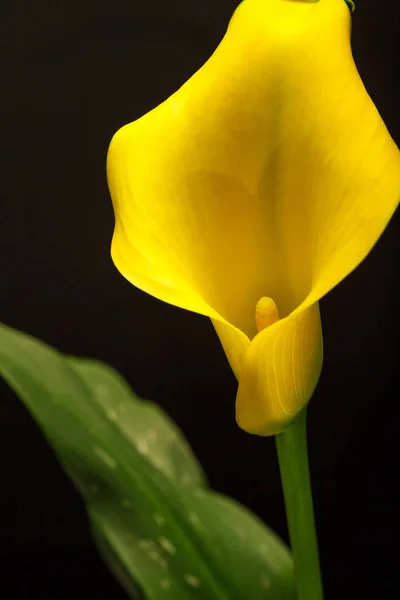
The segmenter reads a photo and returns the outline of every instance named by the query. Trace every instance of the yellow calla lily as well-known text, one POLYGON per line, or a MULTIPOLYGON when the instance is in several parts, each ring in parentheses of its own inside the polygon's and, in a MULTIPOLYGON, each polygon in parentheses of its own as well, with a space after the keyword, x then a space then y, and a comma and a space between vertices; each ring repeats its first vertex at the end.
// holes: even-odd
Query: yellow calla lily
POLYGON ((108 180, 115 211, 116 222, 111 254, 118 269, 135 286, 164 301, 211 318, 239 384, 236 406, 237 423, 246 431, 267 436, 282 431, 308 402, 318 381, 322 363, 322 338, 318 301, 354 269, 371 250, 397 206, 400 194, 400 154, 360 80, 352 57, 350 43, 351 13, 344 0, 244 0, 235 11, 224 39, 208 62, 178 91, 154 110, 118 131, 111 142, 108 157, 108 180))

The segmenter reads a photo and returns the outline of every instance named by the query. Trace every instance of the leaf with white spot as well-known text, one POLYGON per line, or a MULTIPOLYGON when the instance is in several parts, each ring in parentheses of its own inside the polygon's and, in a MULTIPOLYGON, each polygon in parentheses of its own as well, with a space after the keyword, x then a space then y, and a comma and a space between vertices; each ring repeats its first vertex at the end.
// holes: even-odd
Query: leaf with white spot
POLYGON ((185 527, 193 526, 192 537, 206 558, 208 564, 213 564, 218 571, 220 579, 225 582, 224 586, 229 598, 242 598, 247 597, 253 600, 293 598, 292 560, 289 553, 279 538, 260 521, 254 514, 232 499, 209 490, 205 490, 200 494, 192 490, 184 490, 180 497, 180 501, 186 508, 185 513, 187 520, 185 527))
POLYGON ((189 445, 176 425, 159 406, 154 403, 140 399, 132 391, 125 380, 112 368, 98 361, 77 359, 69 357, 68 362, 85 381, 90 388, 96 402, 103 410, 107 418, 113 422, 123 436, 136 445, 139 453, 145 456, 161 471, 168 477, 173 477, 179 483, 191 486, 201 486, 205 484, 205 476, 189 445))
POLYGON ((130 596, 136 600, 244 600, 295 600, 291 558, 284 544, 264 525, 248 511, 233 501, 206 489, 203 474, 187 443, 178 429, 158 406, 137 398, 119 375, 109 367, 98 362, 67 358, 34 338, 0 325, 0 373, 21 398, 41 427, 64 467, 85 500, 95 539, 103 556, 130 596))

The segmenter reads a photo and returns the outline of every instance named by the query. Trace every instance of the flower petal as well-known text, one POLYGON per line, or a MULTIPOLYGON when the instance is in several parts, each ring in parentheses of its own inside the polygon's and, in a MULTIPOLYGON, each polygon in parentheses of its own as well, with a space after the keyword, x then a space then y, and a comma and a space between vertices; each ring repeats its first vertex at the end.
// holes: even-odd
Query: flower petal
POLYGON ((272 238, 268 219, 263 218, 263 199, 253 194, 236 175, 234 163, 240 153, 225 138, 219 127, 210 130, 206 116, 208 107, 204 105, 204 118, 187 109, 175 110, 175 101, 171 99, 152 112, 119 131, 112 141, 108 156, 108 181, 114 205, 116 224, 112 246, 112 257, 120 272, 136 286, 164 301, 230 323, 250 336, 255 335, 254 305, 268 287, 274 293, 274 255, 270 248, 272 238))
POLYGON ((224 323, 217 319, 212 319, 213 324, 217 333, 224 350, 229 363, 237 379, 239 380, 242 365, 247 351, 250 346, 250 341, 246 335, 240 330, 228 323, 224 323))
POLYGON ((285 0, 247 0, 238 7, 224 39, 211 59, 176 94, 150 113, 119 131, 111 143, 108 158, 108 178, 117 218, 112 250, 114 261, 123 274, 138 287, 163 300, 235 325, 250 339, 256 334, 254 307, 261 296, 274 299, 282 316, 287 316, 309 296, 308 304, 313 303, 356 267, 378 239, 398 203, 400 188, 400 158, 396 147, 365 90, 354 66, 349 43, 350 17, 344 0, 321 0, 316 4, 285 0))
POLYGON ((236 419, 240 427, 250 433, 261 435, 272 435, 281 432, 289 425, 310 399, 318 381, 322 366, 323 346, 318 302, 304 310, 294 313, 260 332, 251 343, 241 367, 236 405, 236 419))
POLYGON ((400 154, 359 78, 350 50, 350 14, 344 0, 321 0, 315 3, 292 0, 244 0, 234 14, 226 36, 210 60, 171 98, 137 121, 121 129, 112 140, 108 157, 108 178, 117 220, 111 252, 116 266, 134 285, 165 301, 211 317, 239 383, 237 410, 239 424, 250 432, 274 432, 284 426, 308 400, 317 379, 322 353, 319 319, 316 302, 360 263, 376 242, 398 204, 400 193, 400 154), (256 336, 255 307, 261 297, 272 298, 282 319, 256 336))

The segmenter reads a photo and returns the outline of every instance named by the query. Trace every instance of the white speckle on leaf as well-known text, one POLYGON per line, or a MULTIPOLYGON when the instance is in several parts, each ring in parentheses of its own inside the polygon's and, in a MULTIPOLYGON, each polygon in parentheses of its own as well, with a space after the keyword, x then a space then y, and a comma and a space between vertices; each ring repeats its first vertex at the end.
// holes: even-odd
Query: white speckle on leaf
POLYGON ((98 446, 94 446, 94 451, 103 461, 106 465, 112 469, 115 469, 117 465, 116 461, 106 452, 101 448, 98 446))
POLYGON ((160 582, 160 587, 164 589, 169 589, 171 585, 170 581, 167 579, 165 579, 160 582))
POLYGON ((115 421, 118 419, 117 413, 116 413, 115 409, 111 408, 109 408, 105 411, 106 413, 106 415, 110 420, 115 421))
MULTIPOLYGON (((173 476, 174 474, 173 470, 170 465, 167 461, 163 460, 156 456, 152 456, 151 459, 154 465, 158 470, 162 472, 164 476, 173 476)), ((159 481, 161 482, 163 478, 159 477, 159 481)), ((153 481, 157 481, 156 479, 157 475, 156 475, 153 481)))
POLYGON ((129 499, 125 498, 124 497, 121 501, 121 506, 124 508, 132 508, 132 503, 129 499))
POLYGON ((149 552, 148 556, 156 563, 164 569, 168 569, 168 564, 166 560, 156 551, 151 551, 153 552, 149 552))
POLYGON ((174 555, 176 553, 176 549, 174 545, 166 538, 164 537, 162 537, 158 539, 160 546, 167 552, 172 555, 174 555))
POLYGON ((282 565, 280 561, 275 559, 269 559, 269 564, 270 568, 274 573, 279 574, 282 570, 282 565))
POLYGON ((260 545, 259 550, 262 555, 267 561, 270 568, 270 569, 276 573, 278 573, 281 571, 282 565, 280 560, 267 545, 260 545))
POLYGON ((152 428, 148 430, 146 436, 147 434, 147 439, 150 441, 156 441, 157 438, 157 434, 156 430, 152 428))
POLYGON ((155 545, 153 541, 149 539, 143 539, 138 542, 138 545, 141 549, 145 551, 150 551, 153 547, 154 549, 155 545))
POLYGON ((193 492, 195 496, 200 497, 204 497, 206 494, 204 490, 200 489, 197 489, 193 492))
POLYGON ((194 512, 190 512, 188 516, 189 521, 193 524, 192 525, 199 529, 204 529, 204 527, 198 515, 194 512))
POLYGON ((148 453, 148 443, 147 441, 143 439, 139 439, 137 444, 137 448, 139 452, 139 453, 144 455, 148 453))
POLYGON ((260 581, 261 587, 263 590, 267 590, 271 588, 271 584, 270 579, 267 575, 263 575, 260 581))
POLYGON ((187 584, 193 587, 199 587, 201 584, 201 580, 196 577, 190 574, 185 574, 184 576, 184 580, 185 580, 187 584))
POLYGON ((164 569, 168 569, 168 564, 166 560, 160 555, 158 546, 153 540, 149 539, 143 539, 138 542, 138 546, 146 553, 148 557, 164 569))
POLYGON ((104 396, 108 395, 109 393, 109 389, 107 385, 103 384, 99 384, 96 388, 97 395, 98 394, 104 396))
POLYGON ((164 526, 166 522, 164 517, 158 513, 155 513, 153 516, 153 517, 155 521, 160 527, 164 526))

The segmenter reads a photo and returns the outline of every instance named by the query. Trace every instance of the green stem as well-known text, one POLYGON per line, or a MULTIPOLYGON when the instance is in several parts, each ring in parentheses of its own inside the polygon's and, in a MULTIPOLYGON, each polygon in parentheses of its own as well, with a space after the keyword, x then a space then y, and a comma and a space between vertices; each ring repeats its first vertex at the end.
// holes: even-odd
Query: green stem
POLYGON ((323 600, 323 594, 313 508, 307 449, 306 416, 306 409, 297 420, 284 432, 276 436, 276 441, 290 538, 294 560, 298 596, 298 600, 323 600))

